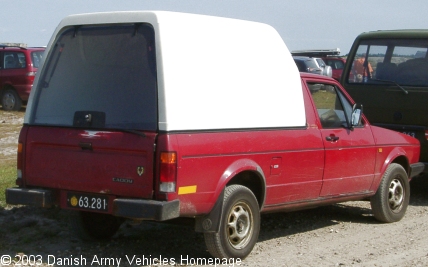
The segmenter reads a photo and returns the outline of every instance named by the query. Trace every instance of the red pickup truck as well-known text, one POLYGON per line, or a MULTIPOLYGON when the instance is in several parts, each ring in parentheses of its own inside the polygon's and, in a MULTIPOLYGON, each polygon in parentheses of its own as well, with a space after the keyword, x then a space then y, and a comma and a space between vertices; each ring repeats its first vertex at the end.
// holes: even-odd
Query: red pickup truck
POLYGON ((421 172, 418 141, 409 136, 370 125, 363 114, 361 105, 357 105, 334 79, 323 76, 299 73, 287 48, 277 32, 268 25, 231 19, 169 12, 141 12, 137 11, 76 15, 65 18, 58 27, 47 48, 47 57, 37 76, 19 138, 17 187, 6 189, 6 203, 70 209, 71 227, 83 239, 104 239, 113 236, 124 219, 163 221, 174 221, 182 218, 193 219, 196 231, 203 232, 208 250, 215 257, 223 259, 244 258, 250 253, 257 240, 260 226, 260 213, 301 209, 351 200, 370 199, 375 218, 383 222, 397 222, 404 216, 409 202, 409 179, 421 172), (177 35, 187 42, 177 42, 177 35), (261 46, 265 48, 261 53, 256 53, 261 46))

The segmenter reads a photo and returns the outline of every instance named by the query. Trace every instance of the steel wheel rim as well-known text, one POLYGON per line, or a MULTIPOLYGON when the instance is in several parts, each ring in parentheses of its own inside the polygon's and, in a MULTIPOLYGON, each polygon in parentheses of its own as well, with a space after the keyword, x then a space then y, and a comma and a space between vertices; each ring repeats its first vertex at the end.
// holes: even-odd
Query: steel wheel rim
POLYGON ((234 205, 230 211, 228 215, 227 220, 226 234, 229 242, 232 247, 236 249, 241 249, 247 245, 250 241, 253 231, 254 222, 253 221, 253 214, 250 207, 247 203, 243 202, 239 202, 234 205))
POLYGON ((12 109, 15 105, 15 100, 14 96, 10 93, 6 93, 3 95, 3 99, 2 104, 3 105, 5 109, 12 109))
POLYGON ((388 195, 388 202, 390 207, 392 211, 397 212, 401 210, 404 201, 405 195, 405 193, 404 188, 401 182, 398 178, 396 178, 391 181, 389 188, 388 195))

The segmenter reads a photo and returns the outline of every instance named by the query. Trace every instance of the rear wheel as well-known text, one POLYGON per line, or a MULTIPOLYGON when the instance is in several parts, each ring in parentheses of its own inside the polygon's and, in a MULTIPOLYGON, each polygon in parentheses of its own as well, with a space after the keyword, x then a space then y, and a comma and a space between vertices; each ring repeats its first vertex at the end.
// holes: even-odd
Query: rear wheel
POLYGON ((371 205, 373 213, 376 219, 382 222, 388 222, 386 223, 395 222, 401 220, 404 216, 408 206, 410 195, 410 189, 408 177, 406 172, 402 166, 393 162, 385 172, 379 187, 375 195, 371 199, 371 205))
POLYGON ((258 203, 253 193, 246 187, 239 185, 232 185, 225 188, 222 216, 220 226, 220 231, 216 233, 205 233, 204 236, 207 247, 212 256, 219 258, 238 258, 242 259, 249 255, 258 239, 260 224, 260 216, 258 203))
POLYGON ((3 91, 1 102, 2 103, 2 107, 4 110, 13 111, 17 111, 21 109, 22 105, 22 100, 14 89, 8 88, 3 91))
POLYGON ((80 238, 84 240, 105 240, 111 238, 117 231, 122 223, 122 219, 108 214, 95 213, 91 212, 77 211, 72 211, 70 218, 70 226, 72 231, 80 238))

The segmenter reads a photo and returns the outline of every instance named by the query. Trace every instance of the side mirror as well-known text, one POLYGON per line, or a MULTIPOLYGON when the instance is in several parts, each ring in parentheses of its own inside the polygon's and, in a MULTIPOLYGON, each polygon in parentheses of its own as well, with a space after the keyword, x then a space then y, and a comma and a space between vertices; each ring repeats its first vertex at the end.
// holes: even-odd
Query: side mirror
POLYGON ((351 120, 351 127, 353 127, 361 125, 362 116, 363 112, 363 105, 361 104, 354 104, 353 106, 351 120))
POLYGON ((325 68, 325 75, 329 77, 332 77, 332 67, 328 65, 326 65, 325 68))

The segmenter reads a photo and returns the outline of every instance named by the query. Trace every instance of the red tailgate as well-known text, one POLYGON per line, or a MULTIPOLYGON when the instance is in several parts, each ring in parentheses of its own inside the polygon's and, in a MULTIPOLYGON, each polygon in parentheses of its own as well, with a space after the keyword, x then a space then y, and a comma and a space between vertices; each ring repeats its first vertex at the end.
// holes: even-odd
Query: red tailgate
POLYGON ((67 190, 101 193, 106 193, 120 196, 146 198, 152 198, 153 192, 153 153, 155 138, 155 133, 145 133, 145 136, 132 133, 117 131, 101 131, 65 128, 43 127, 30 127, 28 131, 25 149, 25 166, 23 171, 24 178, 27 185, 35 185, 39 187, 56 188, 67 190))

